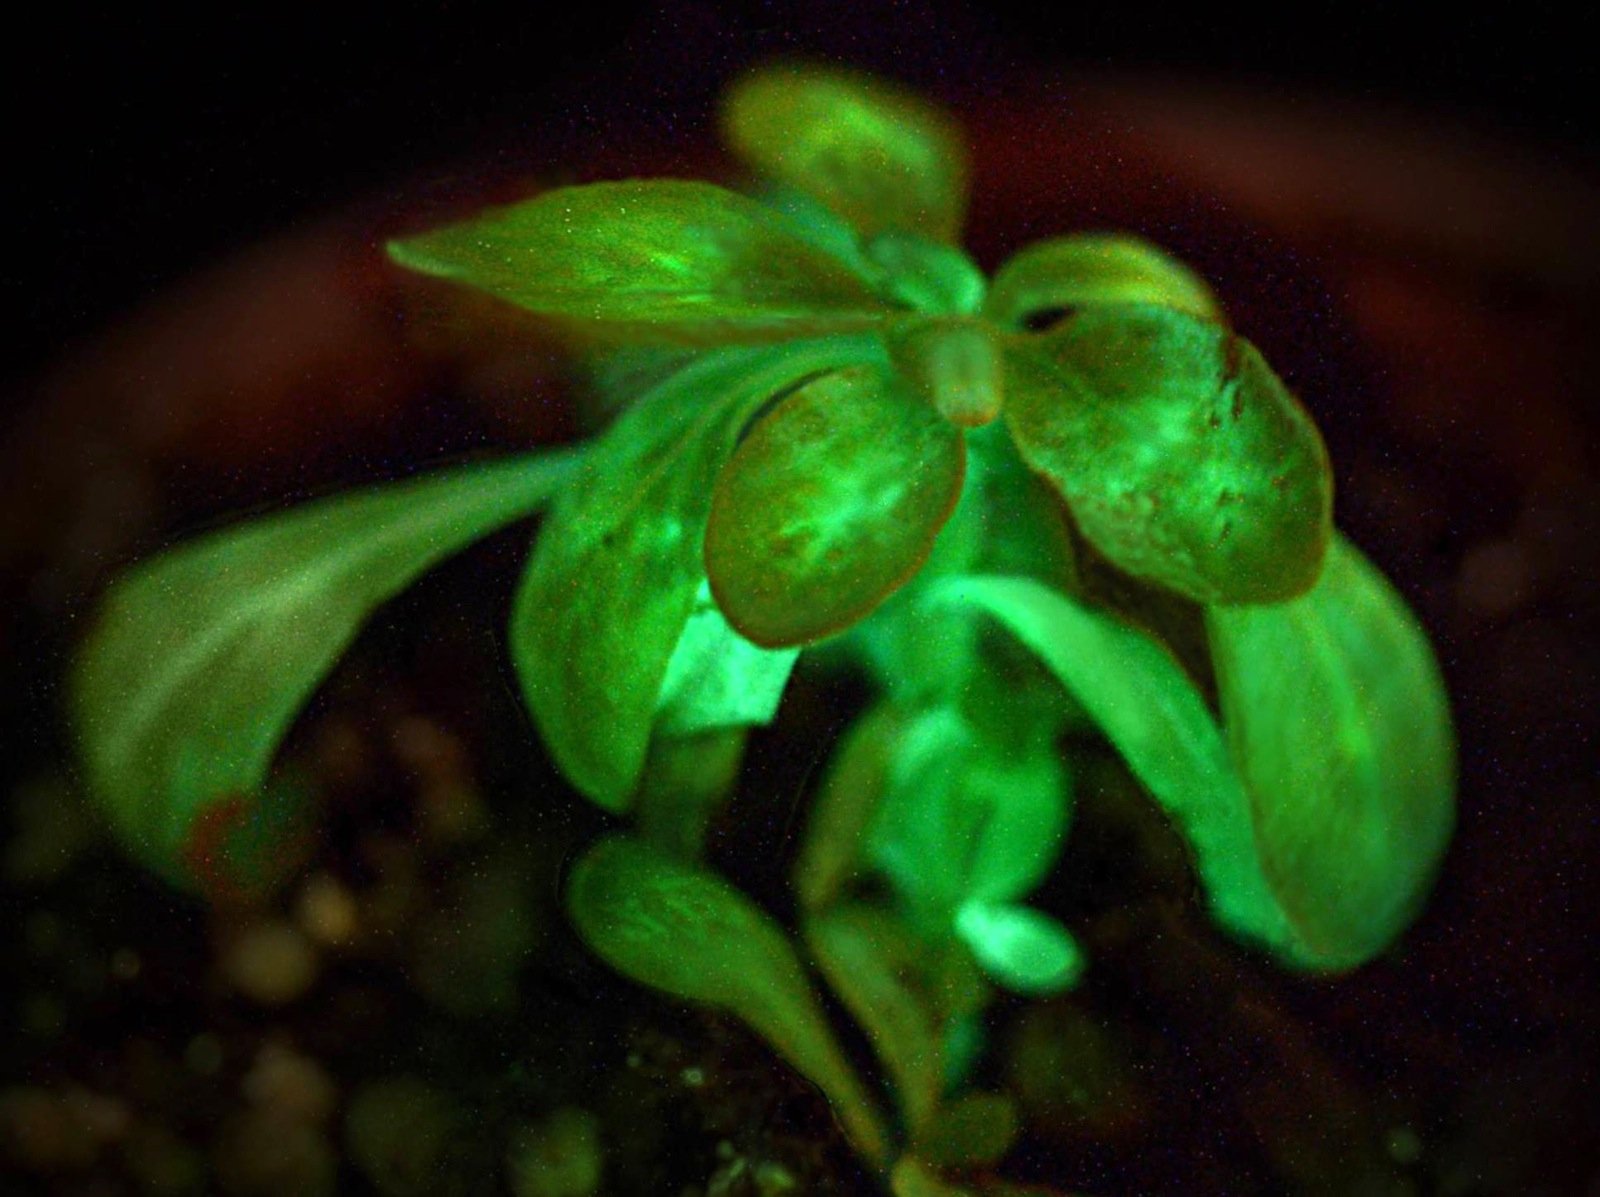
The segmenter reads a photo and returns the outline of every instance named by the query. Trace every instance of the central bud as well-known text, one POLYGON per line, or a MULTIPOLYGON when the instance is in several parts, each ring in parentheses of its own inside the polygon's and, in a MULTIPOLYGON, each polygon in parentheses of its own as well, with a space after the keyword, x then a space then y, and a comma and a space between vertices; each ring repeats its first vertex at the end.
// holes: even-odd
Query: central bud
POLYGON ((972 316, 909 317, 893 324, 884 337, 894 366, 951 424, 963 428, 977 428, 992 422, 1000 413, 1003 395, 1003 369, 995 331, 987 322, 972 316))

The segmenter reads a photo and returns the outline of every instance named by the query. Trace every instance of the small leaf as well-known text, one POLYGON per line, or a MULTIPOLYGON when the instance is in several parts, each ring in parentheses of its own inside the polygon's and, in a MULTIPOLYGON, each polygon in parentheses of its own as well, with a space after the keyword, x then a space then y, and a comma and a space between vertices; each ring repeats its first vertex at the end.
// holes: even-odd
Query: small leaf
POLYGON ((773 180, 811 195, 851 221, 865 237, 892 229, 950 242, 957 240, 966 202, 967 159, 960 132, 949 118, 910 93, 883 81, 836 69, 792 65, 763 69, 738 82, 726 97, 723 115, 724 134, 736 153, 773 180))
POLYGON ((773 650, 761 648, 748 641, 729 625, 711 595, 708 583, 701 582, 690 617, 668 663, 657 703, 656 732, 681 736, 721 728, 767 724, 774 717, 798 654, 797 649, 773 650))
POLYGON ((794 882, 797 897, 803 909, 814 912, 832 904, 857 873, 867 834, 887 782, 889 763, 906 721, 902 710, 886 702, 854 723, 836 749, 818 795, 811 808, 805 838, 795 868, 794 882))
POLYGON ((820 377, 788 397, 753 427, 716 481, 705 545, 705 563, 712 590, 731 624, 756 644, 776 648, 807 643, 831 635, 862 619, 917 572, 960 495, 965 451, 959 433, 880 366, 863 366, 820 377))
POLYGON ((997 1164, 1015 1145, 1021 1129, 1015 1101, 1007 1094, 977 1091, 965 1094, 946 1105, 933 1123, 916 1141, 916 1155, 922 1160, 937 1167, 966 1169, 997 1164))
POLYGON ((1312 421, 1250 345, 1219 326, 1170 309, 1149 306, 1088 309, 1042 337, 1013 337, 1007 357, 1006 416, 1023 458, 1062 494, 1087 539, 1121 570, 1206 603, 1272 602, 1302 593, 1316 581, 1331 532, 1332 481, 1325 449, 1312 421))
POLYGON ((870 1160, 884 1161, 887 1140, 877 1112, 836 1042, 786 933, 742 894, 713 874, 679 862, 625 836, 611 836, 594 846, 573 870, 567 894, 570 915, 585 943, 613 968, 636 981, 682 998, 726 1009, 764 1037, 777 1052, 828 1096, 859 1150, 870 1160))
POLYGON ((1084 966, 1083 953, 1068 931, 1050 917, 1024 906, 976 901, 965 904, 956 917, 956 930, 987 973, 998 983, 1016 992, 1032 996, 1046 996, 1067 990, 1078 981, 1084 966))
POLYGON ((1311 593, 1293 602, 1269 607, 1212 608, 1206 617, 1229 742, 1253 800, 1263 867, 1299 931, 1329 966, 1353 966, 1382 950, 1410 922, 1429 888, 1453 827, 1454 743, 1445 689, 1425 634, 1390 584, 1349 543, 1336 539, 1323 578, 1311 593))
MULTIPOLYGON (((533 514, 573 476, 578 459, 573 453, 552 452, 502 463, 473 465, 430 477, 327 499, 206 536, 139 565, 113 585, 75 666, 71 701, 92 789, 128 846, 152 867, 183 883, 197 880, 184 865, 185 850, 209 807, 229 803, 227 839, 249 822, 274 754, 297 713, 375 608, 442 559, 511 521, 533 514)), ((226 865, 209 846, 197 848, 213 865, 226 865)))
POLYGON ((1140 238, 1117 234, 1082 234, 1043 241, 1026 247, 1002 265, 994 279, 984 311, 988 318, 1008 328, 1025 328, 1034 320, 1067 315, 1081 308, 1106 305, 1162 305, 1207 320, 1222 321, 1222 311, 1207 285, 1183 264, 1140 238))
POLYGON ((804 922, 804 935, 819 968, 850 1013, 866 1031, 889 1076, 905 1123, 915 1137, 932 1119, 944 1086, 940 1019, 920 988, 918 976, 925 947, 920 939, 886 911, 860 904, 837 907, 804 922))
POLYGON ((531 311, 549 316, 626 325, 634 337, 697 342, 816 335, 870 325, 884 313, 864 281, 842 262, 819 250, 789 227, 784 217, 751 199, 705 183, 675 180, 634 180, 561 188, 458 224, 390 243, 389 252, 398 263, 423 273, 465 283, 531 311))
POLYGON ((872 855, 877 864, 894 877, 898 888, 930 923, 947 925, 959 907, 970 899, 1009 900, 1023 896, 1043 878, 1055 861, 1066 827, 1068 802, 1066 773, 1049 739, 1023 737, 1005 746, 981 735, 953 708, 936 708, 923 713, 907 726, 894 748, 885 795, 872 830, 872 855))
POLYGON ((514 603, 510 647, 527 703, 555 761, 576 787, 608 809, 625 810, 638 781, 673 656, 683 640, 703 578, 702 547, 713 482, 750 415, 783 389, 809 374, 858 361, 870 349, 851 338, 714 352, 674 375, 631 408, 609 429, 542 529, 514 603))

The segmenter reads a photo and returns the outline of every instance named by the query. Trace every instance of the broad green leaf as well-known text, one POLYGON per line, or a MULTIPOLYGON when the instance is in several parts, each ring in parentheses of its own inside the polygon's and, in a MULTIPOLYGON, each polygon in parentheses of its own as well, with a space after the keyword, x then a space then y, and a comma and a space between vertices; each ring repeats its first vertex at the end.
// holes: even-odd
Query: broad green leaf
POLYGON ((137 566, 113 585, 78 658, 72 680, 72 701, 83 757, 93 791, 127 844, 147 863, 176 880, 194 883, 182 864, 192 836, 221 832, 222 815, 235 824, 254 808, 275 753, 292 720, 374 609, 440 560, 513 520, 535 513, 573 477, 579 458, 571 452, 550 452, 505 462, 473 465, 430 477, 322 500, 203 537, 137 566))
POLYGON ((634 180, 561 188, 453 225, 389 244, 390 255, 400 264, 430 275, 465 283, 533 312, 549 316, 626 325, 634 337, 698 342, 814 335, 871 325, 884 311, 860 276, 791 229, 784 217, 753 200, 706 183, 677 180, 634 180))
POLYGON ((798 649, 770 650, 752 644, 731 627, 711 596, 709 585, 701 581, 689 619, 668 663, 658 699, 655 724, 658 734, 685 735, 721 728, 767 724, 774 717, 798 654, 798 649))
POLYGON ((811 195, 851 221, 865 237, 893 229, 945 241, 957 240, 966 204, 967 164, 962 135, 951 120, 921 99, 884 81, 827 67, 790 65, 765 68, 744 78, 729 91, 723 110, 724 135, 733 150, 759 171, 775 181, 811 195))
POLYGON ((1089 308, 1043 336, 1011 338, 1007 355, 1006 416, 1023 458, 1061 493, 1087 539, 1118 568, 1204 603, 1273 602, 1302 593, 1316 581, 1331 533, 1332 480, 1325 450, 1314 424, 1251 345, 1217 325, 1165 307, 1089 308))
POLYGON ((994 278, 983 314, 1003 326, 1022 329, 1031 319, 1069 314, 1080 308, 1105 305, 1162 305, 1204 319, 1220 321, 1224 318, 1215 297, 1198 275, 1148 242, 1127 235, 1090 233, 1052 239, 1028 246, 1004 263, 994 278))
POLYGON ((889 912, 859 903, 837 907, 806 919, 803 933, 821 973, 870 1039, 889 1076, 904 1122, 914 1137, 920 1133, 934 1116, 944 1084, 940 1019, 926 993, 926 979, 921 977, 927 945, 889 912))
POLYGON ((1292 603, 1252 608, 1212 608, 1208 620, 1228 728, 1227 742, 1194 686, 1163 646, 1145 634, 1027 579, 977 578, 947 583, 936 599, 985 609, 1034 650, 1086 710, 1190 841, 1199 875, 1217 918, 1235 934, 1262 943, 1296 966, 1327 971, 1355 967, 1388 946, 1412 917, 1435 871, 1452 823, 1453 750, 1444 694, 1427 642, 1394 592, 1347 543, 1336 538, 1324 576, 1312 593, 1292 603))
POLYGON ((1301 934, 1328 955, 1354 965, 1382 950, 1410 922, 1431 884, 1453 826, 1454 742, 1445 689, 1425 634, 1388 581, 1347 542, 1336 540, 1322 579, 1313 591, 1294 602, 1270 607, 1212 608, 1206 616, 1228 739, 1253 800, 1264 869, 1301 934))
POLYGON ((955 928, 983 968, 998 983, 1016 992, 1034 996, 1045 996, 1061 992, 1075 985, 1084 967, 1083 953, 1071 935, 1055 920, 1026 906, 973 900, 963 906, 956 916, 955 928))
POLYGON ((679 862, 620 834, 598 842, 574 868, 567 893, 569 913, 584 942, 613 968, 636 981, 684 999, 728 1010, 765 1038, 777 1052, 828 1096, 859 1150, 870 1160, 884 1162, 887 1148, 882 1121, 836 1041, 787 934, 743 894, 713 874, 679 862))
POLYGON ((823 376, 800 388, 754 425, 716 481, 705 545, 705 566, 713 592, 730 623, 750 640, 766 647, 793 646, 824 638, 860 621, 917 572, 960 496, 965 455, 960 434, 881 366, 862 366, 823 376))
POLYGON ((557 764, 577 788, 608 809, 625 810, 637 784, 674 654, 684 637, 703 578, 702 545, 713 482, 749 418, 776 394, 810 374, 856 362, 872 348, 859 340, 839 339, 766 348, 735 348, 708 355, 672 377, 623 414, 599 442, 542 529, 515 600, 510 634, 511 651, 529 708, 557 764))

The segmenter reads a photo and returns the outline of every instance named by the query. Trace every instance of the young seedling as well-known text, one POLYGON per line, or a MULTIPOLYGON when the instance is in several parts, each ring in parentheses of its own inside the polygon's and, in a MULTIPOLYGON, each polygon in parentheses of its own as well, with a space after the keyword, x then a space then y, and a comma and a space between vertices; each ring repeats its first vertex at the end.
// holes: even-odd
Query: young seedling
POLYGON ((441 559, 510 522, 545 513, 510 615, 509 648, 532 720, 571 785, 623 821, 574 867, 567 896, 574 925, 600 958, 636 981, 740 1017, 829 1096, 851 1141, 899 1195, 1021 1192, 984 1179, 1018 1133, 1009 1099, 969 1088, 992 985, 1035 996, 1070 987, 1088 963, 1069 930, 1025 900, 1054 867, 1069 819, 1073 770, 1062 731, 1098 728, 1187 840, 1211 913, 1228 933, 1296 970, 1345 971, 1387 948, 1423 900, 1453 824, 1453 741, 1443 689, 1428 643, 1397 594, 1333 527, 1330 465, 1314 423, 1197 277, 1154 247, 1128 236, 1075 234, 1021 249, 988 280, 958 246, 968 167, 952 121, 889 85, 830 69, 770 68, 738 83, 722 110, 727 141, 760 182, 753 198, 702 181, 632 180, 563 188, 389 246, 397 262, 658 357, 659 378, 590 443, 324 501, 212 535, 139 566, 113 587, 78 662, 72 689, 85 766, 99 799, 133 852, 178 884, 205 889, 258 882, 301 820, 269 768, 289 724, 373 610, 441 559), (799 656, 866 671, 881 699, 845 737, 813 803, 795 877, 800 926, 788 930, 699 861, 704 826, 735 784, 745 729, 771 721, 799 656), (889 1117, 837 1042, 812 983, 819 974, 868 1033, 896 1105, 889 1117))

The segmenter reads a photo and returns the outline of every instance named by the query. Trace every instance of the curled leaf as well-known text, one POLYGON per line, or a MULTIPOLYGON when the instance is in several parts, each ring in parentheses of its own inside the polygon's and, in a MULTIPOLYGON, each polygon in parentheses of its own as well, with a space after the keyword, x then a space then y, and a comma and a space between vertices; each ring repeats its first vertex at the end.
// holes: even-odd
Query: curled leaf
POLYGON ((1262 944, 1296 967, 1325 970, 1351 969, 1386 948, 1408 925, 1432 881, 1453 820, 1453 746, 1446 700, 1426 639, 1392 589, 1347 543, 1336 539, 1323 578, 1311 593, 1291 603, 1251 608, 1212 608, 1207 616, 1228 732, 1226 741, 1196 688, 1165 648, 1149 636, 1028 579, 976 578, 949 582, 937 598, 985 609, 1032 649, 1082 705, 1191 843, 1197 871, 1218 919, 1235 934, 1262 944))
POLYGON ((716 480, 705 544, 705 568, 714 595, 732 625, 754 643, 768 647, 792 646, 822 639, 862 619, 918 571, 959 497, 964 471, 965 450, 958 432, 881 366, 862 366, 826 375, 802 387, 755 424, 716 480))
POLYGON ((1325 449, 1314 424, 1253 347, 1220 326, 1171 309, 1147 306, 1087 309, 1046 335, 1013 338, 1008 348, 1006 415, 1022 457, 1060 492, 1088 540, 1114 564, 1128 573, 1206 603, 1273 603, 1304 592, 1316 581, 1331 533, 1332 481, 1325 449))
POLYGON ((713 874, 678 861, 626 836, 612 836, 597 843, 573 869, 567 894, 568 908, 576 929, 593 951, 624 976, 681 998, 722 1008, 744 1021, 828 1096, 859 1150, 870 1160, 884 1161, 888 1143, 878 1114, 837 1043, 786 933, 744 895, 713 874))
POLYGON ((994 278, 983 314, 1005 327, 1023 328, 1040 319, 1063 316, 1085 307, 1109 305, 1162 305, 1206 320, 1222 320, 1222 311, 1207 285, 1188 267, 1142 239, 1120 234, 1083 234, 1041 241, 1025 248, 1004 263, 994 278))
MULTIPOLYGON (((701 555, 712 484, 748 418, 774 395, 808 374, 857 361, 868 349, 850 338, 761 348, 735 348, 707 355, 667 380, 622 415, 606 433, 543 527, 515 599, 510 634, 511 651, 527 704, 557 763, 573 784, 598 803, 616 811, 629 805, 659 713, 682 730, 712 718, 708 710, 690 711, 678 677, 661 708, 670 665, 683 643, 703 578, 701 555)), ((772 677, 763 678, 763 700, 770 696, 772 677)), ((782 663, 757 657, 761 669, 782 663)), ((714 718, 726 721, 727 707, 714 718)))
POLYGON ((852 222, 864 236, 892 229, 952 242, 957 238, 965 208, 967 167, 962 135, 950 119, 914 95, 881 80, 827 67, 789 65, 765 68, 744 78, 729 91, 723 108, 723 132, 734 151, 770 179, 811 195, 852 222))
POLYGON ((456 224, 390 243, 392 259, 418 272, 461 282, 539 314, 627 326, 631 339, 712 342, 818 335, 871 325, 884 312, 859 275, 791 229, 783 216, 753 200, 705 183, 677 180, 631 180, 561 188, 456 224))
POLYGON ((507 523, 537 512, 572 476, 580 459, 573 453, 553 452, 501 463, 472 465, 439 475, 322 500, 203 537, 138 565, 112 587, 75 663, 71 696, 79 740, 92 791, 126 844, 151 867, 184 884, 198 881, 195 864, 212 873, 265 849, 248 845, 272 828, 294 823, 281 803, 258 804, 270 763, 295 716, 374 610, 437 562, 507 523))

